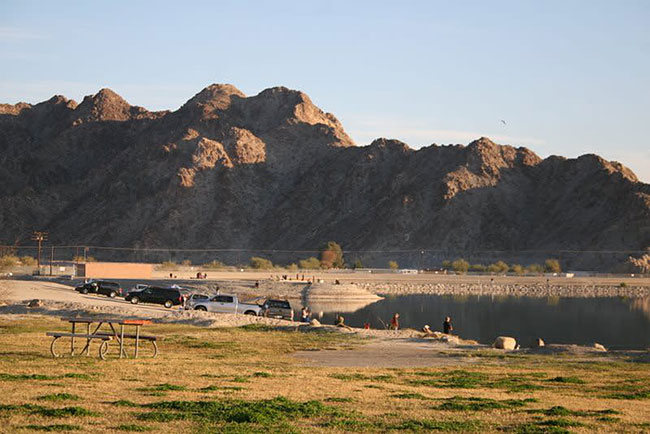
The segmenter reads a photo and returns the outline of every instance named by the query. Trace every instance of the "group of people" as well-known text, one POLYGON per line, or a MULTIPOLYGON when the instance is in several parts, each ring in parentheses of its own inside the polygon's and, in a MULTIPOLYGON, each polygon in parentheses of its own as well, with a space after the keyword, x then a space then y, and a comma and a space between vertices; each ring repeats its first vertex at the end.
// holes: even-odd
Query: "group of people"
MULTIPOLYGON (((447 316, 444 321, 442 325, 443 333, 446 334, 451 334, 454 329, 451 321, 451 317, 447 316)), ((399 313, 395 313, 390 321, 390 330, 399 330, 400 326, 399 319, 400 318, 399 313)), ((424 325, 422 331, 428 334, 434 334, 431 330, 429 325, 424 325)))
MULTIPOLYGON (((300 315, 300 321, 304 323, 310 323, 312 312, 308 306, 303 306, 300 315)), ((389 327, 392 330, 400 330, 400 317, 399 313, 395 313, 390 320, 389 327)), ((447 316, 442 325, 443 334, 451 334, 454 329, 451 321, 451 317, 447 316)), ((335 318, 334 325, 345 328, 352 329, 345 322, 344 318, 341 314, 337 314, 335 318)), ((431 330, 429 325, 425 325, 422 329, 422 331, 428 334, 433 334, 433 331, 431 330)), ((370 329, 370 322, 364 322, 364 329, 370 329)))

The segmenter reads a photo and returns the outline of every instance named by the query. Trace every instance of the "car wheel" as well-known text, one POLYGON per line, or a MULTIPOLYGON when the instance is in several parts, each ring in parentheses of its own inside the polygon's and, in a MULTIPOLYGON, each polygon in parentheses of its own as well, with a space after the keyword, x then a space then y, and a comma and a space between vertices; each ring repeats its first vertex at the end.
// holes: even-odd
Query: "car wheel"
POLYGON ((133 304, 138 304, 139 302, 139 298, 136 296, 135 296, 131 298, 130 302, 133 304))
POLYGON ((110 299, 111 298, 115 298, 117 294, 115 291, 111 291, 109 294, 110 299))
POLYGON ((173 302, 170 300, 168 300, 164 302, 164 307, 167 308, 171 308, 173 306, 173 302))
POLYGON ((195 310, 200 311, 207 311, 207 308, 204 306, 197 306, 193 309, 195 310))
POLYGON ((255 316, 257 315, 255 311, 249 310, 245 312, 244 311, 245 315, 251 315, 255 316))
POLYGON ((85 288, 81 290, 82 294, 88 294, 88 290, 89 289, 85 288))

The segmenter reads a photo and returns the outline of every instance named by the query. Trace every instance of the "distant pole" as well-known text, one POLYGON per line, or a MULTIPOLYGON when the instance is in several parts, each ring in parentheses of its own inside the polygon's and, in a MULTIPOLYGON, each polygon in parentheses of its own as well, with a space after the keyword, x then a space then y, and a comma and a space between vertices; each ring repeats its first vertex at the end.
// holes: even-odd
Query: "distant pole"
POLYGON ((50 266, 50 276, 54 275, 53 274, 53 268, 54 250, 54 246, 51 246, 50 266))
POLYGON ((33 231, 31 239, 36 241, 38 242, 37 259, 38 273, 40 276, 41 258, 41 252, 42 242, 48 239, 48 233, 43 231, 33 231))

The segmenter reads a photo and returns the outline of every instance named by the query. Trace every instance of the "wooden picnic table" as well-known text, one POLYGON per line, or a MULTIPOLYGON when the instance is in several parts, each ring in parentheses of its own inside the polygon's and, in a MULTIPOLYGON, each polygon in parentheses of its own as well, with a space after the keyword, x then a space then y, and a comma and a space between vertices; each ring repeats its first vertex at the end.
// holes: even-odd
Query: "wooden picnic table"
POLYGON ((74 355, 75 338, 85 339, 86 343, 79 354, 85 353, 89 355, 91 342, 96 339, 102 341, 99 350, 99 357, 105 360, 105 356, 108 350, 108 342, 114 338, 119 344, 119 358, 127 358, 128 354, 125 348, 125 339, 134 339, 135 343, 133 357, 137 359, 139 352, 140 341, 143 340, 151 342, 153 349, 152 357, 156 357, 158 352, 156 336, 141 335, 140 330, 143 325, 151 324, 151 320, 147 319, 100 318, 65 317, 61 320, 71 323, 71 333, 61 332, 48 332, 47 335, 54 338, 50 348, 51 352, 54 357, 59 357, 54 348, 55 342, 62 337, 70 337, 70 355, 74 355), (129 326, 135 327, 135 333, 125 333, 125 328, 129 326), (77 332, 77 325, 85 325, 85 333, 81 333, 77 332), (110 330, 100 331, 103 325, 107 325, 110 330), (92 325, 96 323, 93 330, 91 331, 92 325), (116 326, 120 326, 118 331, 116 326))

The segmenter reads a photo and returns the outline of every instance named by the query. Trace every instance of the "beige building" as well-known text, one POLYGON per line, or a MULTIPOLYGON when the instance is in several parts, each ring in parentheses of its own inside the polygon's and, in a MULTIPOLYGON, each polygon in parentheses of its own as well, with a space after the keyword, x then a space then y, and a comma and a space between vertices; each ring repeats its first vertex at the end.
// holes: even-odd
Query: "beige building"
POLYGON ((91 278, 103 278, 144 279, 151 279, 153 272, 153 264, 139 263, 98 262, 89 262, 85 263, 76 263, 76 277, 91 278))

